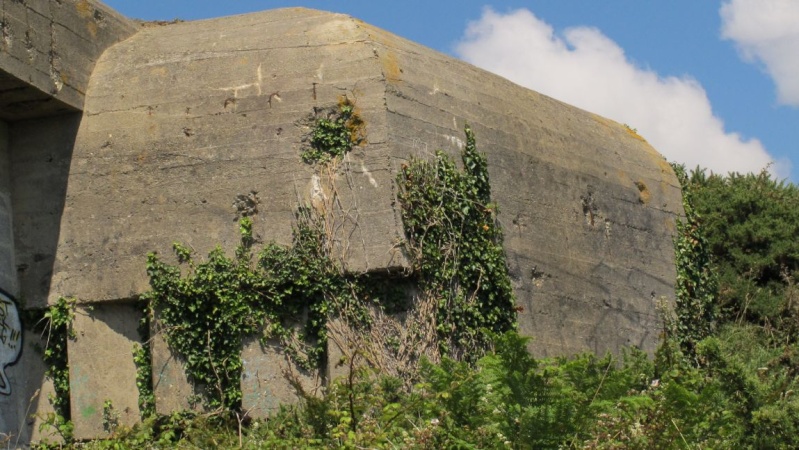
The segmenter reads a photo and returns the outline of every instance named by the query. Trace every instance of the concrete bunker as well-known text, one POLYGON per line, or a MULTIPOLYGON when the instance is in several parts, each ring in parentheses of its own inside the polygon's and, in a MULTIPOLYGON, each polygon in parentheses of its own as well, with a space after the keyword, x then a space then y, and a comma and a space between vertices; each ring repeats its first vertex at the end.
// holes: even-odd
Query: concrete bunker
MULTIPOLYGON (((590 351, 605 353, 632 344, 652 353, 659 335, 658 299, 673 299, 675 273, 672 240, 675 218, 682 212, 678 181, 661 155, 621 125, 517 86, 506 80, 343 15, 296 8, 155 27, 140 27, 96 1, 4 3, 5 13, 20 20, 14 28, 37 30, 36 19, 55 30, 54 38, 40 40, 37 55, 58 54, 54 59, 15 54, 20 45, 0 51, 2 138, 0 142, 0 285, 29 309, 45 308, 65 296, 79 300, 73 327, 78 332, 68 349, 73 418, 77 438, 103 437, 102 404, 110 399, 126 424, 139 420, 131 346, 139 340, 136 328, 139 312, 130 303, 149 288, 144 266, 147 251, 169 254, 172 241, 184 242, 203 254, 218 244, 229 251, 236 246, 236 204, 247 211, 261 240, 289 241, 297 200, 319 198, 324 192, 313 171, 299 156, 308 113, 334 106, 342 94, 354 99, 366 124, 366 142, 348 154, 333 180, 341 205, 333 212, 341 226, 335 230, 342 263, 352 272, 404 272, 410 265, 396 244, 405 234, 396 204, 395 176, 409 156, 425 157, 437 149, 456 155, 465 123, 472 125, 487 156, 513 287, 522 309, 518 318, 521 333, 534 336, 531 351, 540 356, 590 351)), ((33 393, 49 391, 42 364, 27 345, 18 364, 6 368, 14 396, 0 396, 0 431, 36 440, 38 424, 25 418, 33 393)), ((154 339, 158 411, 184 407, 185 378, 162 342, 154 339)), ((270 355, 252 345, 242 350, 254 366, 268 366, 270 355)), ((283 393, 260 398, 255 391, 255 403, 271 408, 283 393)), ((279 383, 278 376, 260 371, 257 382, 279 383)), ((39 395, 34 412, 47 412, 47 400, 39 395)))

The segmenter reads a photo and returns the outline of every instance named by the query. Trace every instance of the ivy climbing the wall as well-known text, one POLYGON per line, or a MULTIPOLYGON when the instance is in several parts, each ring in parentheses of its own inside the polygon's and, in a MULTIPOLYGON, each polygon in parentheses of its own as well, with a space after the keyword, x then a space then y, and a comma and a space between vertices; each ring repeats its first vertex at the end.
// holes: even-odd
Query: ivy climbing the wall
POLYGON ((399 197, 402 208, 402 216, 408 238, 407 249, 414 262, 414 270, 418 273, 421 287, 427 294, 437 297, 437 330, 443 353, 457 357, 476 358, 480 354, 474 350, 487 348, 494 334, 514 329, 516 322, 515 300, 511 285, 502 244, 503 236, 496 220, 497 206, 491 202, 491 193, 486 157, 477 150, 473 131, 467 125, 465 129, 466 143, 462 153, 463 170, 459 170, 453 160, 439 150, 433 162, 415 159, 404 165, 397 179, 401 189, 399 197))
POLYGON ((67 443, 72 441, 73 433, 73 426, 71 421, 70 400, 70 386, 67 347, 69 340, 75 337, 72 325, 75 314, 75 308, 77 301, 73 298, 60 297, 56 302, 43 310, 23 310, 25 314, 24 321, 33 325, 33 332, 39 335, 43 344, 41 349, 43 361, 46 367, 45 376, 53 382, 54 393, 48 399, 53 407, 53 412, 44 417, 44 424, 49 427, 49 431, 59 435, 67 443))
POLYGON ((226 256, 221 248, 215 248, 204 262, 197 262, 192 251, 180 244, 174 244, 174 250, 180 263, 189 269, 183 276, 179 267, 166 264, 154 252, 148 256, 147 269, 152 289, 147 296, 166 330, 166 343, 184 359, 187 373, 196 386, 200 387, 209 407, 237 408, 241 401, 240 383, 242 367, 241 351, 244 337, 263 332, 264 338, 279 338, 287 352, 304 368, 318 367, 323 358, 326 341, 325 326, 330 300, 345 290, 345 282, 328 256, 321 222, 307 209, 299 209, 291 248, 269 243, 257 256, 253 255, 252 218, 246 217, 240 221, 241 241, 233 258, 226 256), (303 324, 298 333, 293 324, 303 324), (308 344, 298 348, 298 342, 308 344))
POLYGON ((717 276, 713 269, 711 252, 704 230, 701 217, 694 207, 694 193, 684 166, 673 163, 673 168, 682 188, 685 218, 677 220, 677 235, 675 239, 675 260, 677 272, 676 285, 676 321, 674 325, 680 347, 690 356, 695 356, 696 344, 713 333, 716 324, 718 283, 717 276))
MULTIPOLYGON (((291 247, 269 243, 259 252, 255 253, 251 216, 240 220, 241 241, 232 258, 216 247, 203 262, 187 247, 176 243, 173 247, 180 266, 167 265, 154 253, 148 256, 147 269, 152 289, 146 296, 166 332, 167 343, 184 361, 187 374, 211 408, 239 409, 241 402, 242 345, 245 337, 255 335, 278 339, 289 356, 303 369, 318 368, 326 362, 327 322, 332 315, 342 318, 347 325, 368 333, 374 316, 369 314, 368 304, 384 310, 396 307, 397 289, 391 290, 392 281, 365 274, 346 274, 331 257, 325 215, 304 206, 298 209, 291 247)), ((416 278, 426 297, 435 301, 435 335, 443 354, 474 361, 489 345, 493 335, 515 328, 514 298, 502 247, 502 235, 495 218, 498 209, 491 202, 486 157, 477 151, 473 132, 466 127, 467 142, 462 157, 465 170, 459 170, 451 159, 439 152, 434 162, 411 160, 399 176, 404 225, 408 234, 408 249, 415 262, 416 278)), ((354 105, 343 97, 336 112, 316 121, 310 137, 311 146, 300 155, 308 163, 330 164, 364 139, 362 132, 363 121, 355 113, 354 105)), ((396 336, 387 336, 383 344, 397 347, 396 336)))
MULTIPOLYGON (((363 293, 356 276, 344 276, 330 257, 323 219, 309 208, 301 207, 298 211, 291 247, 268 243, 256 256, 253 249, 252 217, 244 217, 240 222, 241 241, 232 259, 220 248, 215 248, 204 262, 198 262, 190 249, 176 242, 173 247, 179 263, 188 269, 184 275, 180 267, 166 264, 154 253, 148 256, 147 269, 152 289, 146 296, 165 330, 167 343, 184 360, 187 373, 211 408, 239 408, 241 401, 240 383, 242 368, 241 351, 244 337, 260 333, 265 339, 278 338, 287 353, 301 367, 307 369, 318 367, 324 362, 327 341, 326 322, 332 305, 364 318, 352 297, 363 293)), ((347 96, 342 96, 336 108, 325 110, 322 116, 314 119, 307 146, 301 153, 302 161, 311 164, 330 164, 364 140, 364 124, 347 96)), ((144 361, 145 355, 139 351, 137 358, 144 361)))
POLYGON ((150 344, 150 333, 151 323, 153 319, 153 312, 149 301, 141 301, 136 304, 141 313, 138 329, 141 341, 146 344, 135 343, 132 350, 133 360, 136 367, 136 383, 139 394, 138 403, 139 409, 143 417, 149 417, 155 414, 155 399, 152 375, 152 354, 150 344))

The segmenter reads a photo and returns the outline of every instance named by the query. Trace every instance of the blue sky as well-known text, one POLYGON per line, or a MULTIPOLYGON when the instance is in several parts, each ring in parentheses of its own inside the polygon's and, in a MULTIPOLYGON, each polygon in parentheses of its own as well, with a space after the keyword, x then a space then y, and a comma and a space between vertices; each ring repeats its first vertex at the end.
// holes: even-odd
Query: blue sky
POLYGON ((799 0, 672 0, 668 2, 632 2, 628 0, 461 1, 455 2, 410 0, 386 2, 356 0, 278 1, 234 0, 105 0, 108 5, 130 17, 148 20, 193 20, 291 6, 301 6, 349 14, 401 36, 495 72, 529 88, 632 126, 669 159, 718 171, 758 171, 770 163, 772 173, 799 182, 799 0))

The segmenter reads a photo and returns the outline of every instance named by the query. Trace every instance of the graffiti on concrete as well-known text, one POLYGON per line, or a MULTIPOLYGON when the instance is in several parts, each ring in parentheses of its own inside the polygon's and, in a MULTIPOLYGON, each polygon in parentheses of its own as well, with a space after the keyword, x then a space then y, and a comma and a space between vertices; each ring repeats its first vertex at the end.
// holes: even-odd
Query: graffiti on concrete
POLYGON ((6 395, 10 395, 11 391, 11 386, 5 371, 6 367, 14 364, 19 357, 22 347, 22 330, 18 312, 16 305, 12 297, 4 291, 0 290, 0 394, 6 395))

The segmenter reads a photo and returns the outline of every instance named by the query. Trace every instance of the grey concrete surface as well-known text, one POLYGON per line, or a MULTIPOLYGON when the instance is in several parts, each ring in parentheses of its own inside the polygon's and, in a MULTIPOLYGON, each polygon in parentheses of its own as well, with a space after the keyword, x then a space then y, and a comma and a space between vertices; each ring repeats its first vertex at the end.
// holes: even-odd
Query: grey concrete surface
POLYGON ((358 23, 346 17, 295 8, 237 17, 148 28, 107 51, 98 63, 87 94, 86 109, 74 147, 64 216, 61 225, 56 265, 70 261, 53 279, 52 291, 92 302, 132 297, 148 289, 143 256, 150 250, 169 257, 173 240, 183 242, 204 255, 218 244, 231 251, 238 241, 235 197, 257 191, 258 213, 254 215, 254 231, 262 240, 289 243, 296 208, 311 186, 316 170, 299 159, 313 112, 335 107, 344 94, 354 100, 366 124, 369 143, 350 154, 331 175, 335 180, 336 206, 330 210, 338 252, 350 271, 401 270, 408 265, 396 244, 403 235, 393 197, 394 174, 390 166, 382 73, 370 46, 362 42, 358 23))
MULTIPOLYGON (((57 248, 65 202, 73 145, 81 117, 79 113, 21 121, 11 125, 9 140, 12 149, 11 162, 13 170, 11 175, 16 271, 19 282, 20 297, 28 308, 42 308, 48 306, 48 297, 53 303, 66 293, 51 289, 51 280, 54 274, 64 269, 55 266, 57 248)), ((102 233, 104 226, 97 224, 96 233, 102 233)), ((64 261, 65 267, 69 267, 70 261, 64 261)))
POLYGON ((634 345, 653 353, 660 329, 656 302, 662 298, 673 301, 675 272, 672 240, 676 216, 682 213, 680 189, 669 165, 643 138, 619 124, 526 89, 467 64, 449 59, 377 29, 369 31, 386 66, 386 103, 391 140, 397 160, 410 153, 423 157, 439 147, 456 156, 463 138, 462 127, 468 122, 476 133, 478 148, 487 154, 493 197, 500 209, 499 219, 505 233, 505 246, 520 308, 520 331, 535 338, 531 346, 537 355, 562 355, 582 351, 615 352, 625 345, 634 345))
POLYGON ((237 240, 233 203, 236 195, 256 191, 260 202, 254 230, 261 239, 288 243, 294 208, 312 183, 315 170, 298 160, 311 112, 334 106, 342 94, 353 98, 366 123, 367 144, 354 150, 331 174, 339 204, 331 212, 340 253, 349 270, 403 270, 408 265, 396 245, 404 236, 396 205, 394 177, 400 164, 411 156, 426 157, 439 148, 457 154, 466 122, 475 129, 480 149, 486 153, 520 307, 521 330, 537 338, 533 346, 540 355, 592 350, 600 353, 633 344, 652 352, 659 332, 656 300, 673 297, 674 268, 671 238, 681 206, 677 182, 663 158, 642 139, 619 124, 562 103, 348 17, 300 9, 289 9, 146 29, 103 54, 93 75, 73 154, 66 208, 71 212, 62 220, 56 265, 70 261, 53 279, 53 291, 92 301, 131 297, 147 289, 142 255, 152 249, 168 255, 172 240, 185 242, 203 254, 219 243, 231 251, 237 240), (109 202, 107 192, 125 193, 109 202))
POLYGON ((7 120, 16 120, 53 115, 82 109, 86 89, 95 62, 106 48, 134 33, 137 28, 135 24, 100 2, 92 0, 38 0, 34 1, 5 1, 0 6, 2 16, 3 38, 0 44, 0 118, 7 120))
POLYGON ((133 360, 134 343, 142 344, 138 328, 141 312, 131 303, 109 302, 88 307, 78 305, 72 326, 75 332, 75 338, 68 341, 68 350, 71 406, 71 418, 74 424, 74 437, 79 440, 107 437, 114 431, 112 423, 122 426, 132 426, 141 419, 138 405, 139 393, 136 384, 136 367, 133 360))
POLYGON ((167 329, 158 321, 156 312, 155 318, 150 325, 150 342, 153 388, 156 413, 165 415, 184 410, 201 410, 201 398, 189 380, 185 370, 185 366, 176 354, 170 350, 166 340, 167 329))
POLYGON ((258 335, 245 340, 242 352, 243 367, 241 384, 242 390, 242 408, 250 417, 263 418, 277 412, 281 404, 294 404, 301 398, 298 389, 308 395, 319 395, 323 380, 318 373, 305 371, 297 366, 283 350, 279 342, 272 340, 263 346, 258 335))
POLYGON ((18 295, 18 284, 16 271, 14 241, 13 236, 13 212, 11 200, 11 165, 10 150, 8 140, 8 128, 6 123, 0 121, 0 288, 12 295, 18 295))

